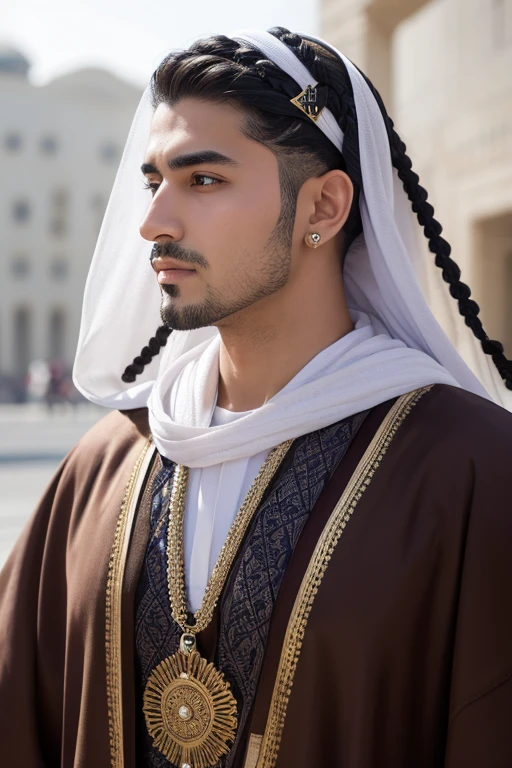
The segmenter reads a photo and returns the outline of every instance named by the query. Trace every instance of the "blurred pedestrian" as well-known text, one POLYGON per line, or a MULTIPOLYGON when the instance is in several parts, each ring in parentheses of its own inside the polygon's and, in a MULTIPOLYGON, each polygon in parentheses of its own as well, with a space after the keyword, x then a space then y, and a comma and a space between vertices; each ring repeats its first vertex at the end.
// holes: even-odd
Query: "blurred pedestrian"
POLYGON ((50 368, 47 362, 42 359, 36 359, 29 364, 26 379, 26 386, 27 401, 32 402, 40 403, 45 400, 50 382, 51 378, 50 368))

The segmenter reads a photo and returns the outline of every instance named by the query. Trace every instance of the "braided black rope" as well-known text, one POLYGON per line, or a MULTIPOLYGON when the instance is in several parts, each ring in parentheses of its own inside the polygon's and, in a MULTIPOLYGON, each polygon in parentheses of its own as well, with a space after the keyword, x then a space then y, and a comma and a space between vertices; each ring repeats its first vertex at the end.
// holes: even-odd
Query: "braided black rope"
POLYGON ((357 129, 357 114, 349 79, 343 68, 335 65, 328 65, 328 59, 324 59, 319 55, 319 51, 308 41, 282 27, 276 27, 268 31, 282 42, 286 44, 314 76, 318 82, 328 84, 328 96, 327 105, 337 120, 344 135, 357 129))
MULTIPOLYGON (((152 79, 153 93, 158 92, 158 82, 160 77, 165 77, 167 66, 174 68, 190 60, 194 61, 202 56, 206 71, 208 63, 214 68, 223 60, 229 65, 238 65, 232 72, 233 96, 237 100, 283 117, 286 116, 308 122, 309 118, 301 113, 290 101, 297 93, 297 85, 294 80, 272 62, 264 58, 262 53, 247 45, 236 42, 224 36, 216 36, 203 40, 199 40, 185 51, 169 56, 155 72, 152 79)), ((224 94, 229 98, 229 90, 224 94)))
MULTIPOLYGON (((394 128, 394 123, 387 113, 379 93, 365 74, 359 70, 372 92, 378 104, 384 119, 389 140, 392 161, 419 222, 429 243, 429 249, 435 256, 435 265, 441 269, 443 279, 448 283, 451 296, 457 301, 459 311, 467 325, 481 344, 483 352, 491 357, 507 388, 512 390, 512 362, 505 357, 503 345, 499 341, 489 339, 479 316, 480 306, 471 298, 471 289, 461 279, 461 269, 451 257, 451 246, 441 235, 443 228, 434 216, 434 208, 428 201, 428 194, 425 188, 421 186, 419 176, 412 170, 412 162, 406 151, 406 146, 394 128)), ((317 55, 313 46, 298 36, 290 33, 281 27, 270 31, 294 51, 295 55, 303 62, 317 79, 328 79, 332 87, 329 91, 329 107, 335 116, 340 115, 339 124, 345 134, 349 119, 355 120, 355 105, 351 101, 343 76, 336 78, 330 68, 327 76, 324 61, 317 55), (336 97, 340 99, 337 104, 336 97)), ((338 66, 340 73, 346 68, 338 66)))
POLYGON ((148 344, 142 348, 140 355, 135 357, 132 364, 128 365, 121 377, 123 382, 128 383, 133 383, 138 375, 142 373, 146 365, 150 363, 154 357, 160 353, 161 348, 165 346, 168 338, 172 331, 169 327, 162 325, 157 330, 154 337, 150 338, 148 344))
POLYGON ((407 153, 405 144, 395 130, 393 121, 386 112, 380 95, 365 75, 361 73, 375 96, 384 118, 390 144, 392 161, 419 222, 429 243, 429 249, 435 256, 435 263, 441 270, 444 281, 448 283, 451 296, 457 301, 460 314, 464 317, 465 323, 480 342, 483 352, 492 357, 493 362, 508 389, 512 390, 512 361, 507 359, 501 342, 489 338, 479 317, 480 307, 471 297, 471 288, 461 280, 461 269, 451 257, 451 246, 441 235, 443 228, 434 216, 434 208, 428 201, 428 194, 425 188, 421 186, 419 176, 412 170, 412 162, 407 153))
POLYGON ((343 133, 343 157, 347 171, 354 188, 354 195, 350 212, 343 228, 348 245, 362 230, 359 206, 359 199, 362 183, 359 149, 357 115, 350 78, 344 67, 339 66, 339 61, 329 52, 314 45, 308 41, 282 27, 275 27, 268 31, 290 48, 300 61, 304 64, 319 83, 328 83, 326 104, 338 123, 343 133))

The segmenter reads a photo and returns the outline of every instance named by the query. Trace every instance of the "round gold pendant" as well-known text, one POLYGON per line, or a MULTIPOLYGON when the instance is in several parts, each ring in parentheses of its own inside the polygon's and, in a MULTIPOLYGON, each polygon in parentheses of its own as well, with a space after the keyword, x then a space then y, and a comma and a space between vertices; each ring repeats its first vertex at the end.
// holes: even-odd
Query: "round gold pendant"
POLYGON ((143 707, 147 727, 156 748, 172 763, 180 765, 187 764, 194 768, 209 768, 216 765, 220 757, 228 752, 234 740, 237 726, 236 702, 230 688, 222 673, 193 650, 188 655, 179 651, 159 664, 150 675, 144 692, 143 707))

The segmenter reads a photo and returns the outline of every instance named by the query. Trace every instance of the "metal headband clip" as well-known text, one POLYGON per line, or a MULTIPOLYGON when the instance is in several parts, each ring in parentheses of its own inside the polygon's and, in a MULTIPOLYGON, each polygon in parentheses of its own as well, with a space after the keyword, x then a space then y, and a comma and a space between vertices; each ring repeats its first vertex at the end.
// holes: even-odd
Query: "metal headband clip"
POLYGON ((316 123, 320 116, 323 109, 319 107, 317 96, 317 87, 315 86, 308 85, 299 95, 289 100, 316 123))

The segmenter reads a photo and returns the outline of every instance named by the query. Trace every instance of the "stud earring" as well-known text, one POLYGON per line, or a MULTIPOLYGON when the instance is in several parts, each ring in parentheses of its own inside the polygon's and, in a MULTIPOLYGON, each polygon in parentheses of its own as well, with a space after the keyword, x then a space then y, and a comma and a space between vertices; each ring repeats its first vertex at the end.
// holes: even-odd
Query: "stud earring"
POLYGON ((305 236, 304 241, 307 246, 312 248, 316 248, 320 245, 321 237, 318 233, 315 232, 311 233, 307 233, 305 236))

